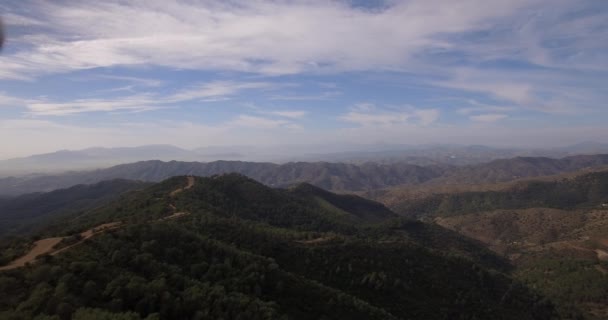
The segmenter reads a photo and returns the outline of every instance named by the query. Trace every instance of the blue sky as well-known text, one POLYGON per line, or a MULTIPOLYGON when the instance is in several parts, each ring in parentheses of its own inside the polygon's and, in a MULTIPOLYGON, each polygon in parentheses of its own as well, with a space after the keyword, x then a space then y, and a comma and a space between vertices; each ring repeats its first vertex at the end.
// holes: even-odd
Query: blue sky
POLYGON ((281 145, 326 146, 397 144, 455 143, 506 146, 554 146, 590 140, 603 141, 608 137, 608 1, 519 0, 505 1, 472 0, 348 1, 194 1, 7 1, 0 3, 7 39, 0 63, 0 158, 94 146, 133 146, 147 144, 172 144, 187 148, 239 145, 276 146, 281 145))

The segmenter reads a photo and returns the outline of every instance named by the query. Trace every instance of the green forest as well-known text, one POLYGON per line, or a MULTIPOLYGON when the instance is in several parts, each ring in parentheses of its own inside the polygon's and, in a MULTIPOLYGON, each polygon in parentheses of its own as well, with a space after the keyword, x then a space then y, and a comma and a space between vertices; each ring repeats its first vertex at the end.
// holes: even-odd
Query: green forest
POLYGON ((7 319, 422 319, 553 319, 559 316, 550 301, 511 277, 512 266, 475 242, 440 227, 398 217, 383 206, 358 197, 335 195, 305 184, 289 189, 273 189, 240 175, 230 174, 205 178, 196 178, 193 186, 178 193, 171 192, 185 185, 185 177, 176 177, 139 191, 133 191, 106 205, 51 224, 37 236, 71 236, 102 223, 121 221, 121 227, 100 233, 57 255, 42 255, 34 262, 22 268, 0 271, 0 318, 7 319), (162 220, 176 210, 189 213, 176 219, 162 220))

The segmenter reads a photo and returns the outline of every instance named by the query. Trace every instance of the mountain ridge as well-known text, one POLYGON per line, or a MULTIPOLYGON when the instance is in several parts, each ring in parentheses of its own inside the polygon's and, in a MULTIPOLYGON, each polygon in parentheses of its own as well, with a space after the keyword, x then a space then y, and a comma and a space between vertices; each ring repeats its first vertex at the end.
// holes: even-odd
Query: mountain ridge
POLYGON ((512 158, 518 156, 559 158, 579 154, 591 154, 608 153, 608 144, 594 142, 584 142, 578 144, 555 148, 538 149, 507 147, 492 147, 480 145, 392 145, 342 146, 336 149, 325 146, 289 146, 263 147, 240 146, 222 147, 206 147, 187 149, 168 144, 155 144, 132 147, 94 147, 77 150, 64 150, 15 158, 0 160, 0 176, 36 174, 54 174, 72 170, 91 170, 121 164, 148 160, 177 161, 208 161, 227 160, 268 161, 282 163, 303 161, 308 162, 343 162, 361 164, 367 162, 373 162, 386 164, 403 163, 425 166, 431 164, 437 165, 458 166, 474 165, 500 159, 512 158))
POLYGON ((335 191, 363 191, 403 185, 419 185, 432 184, 436 185, 493 183, 510 181, 522 178, 533 177, 570 172, 590 167, 608 165, 608 154, 581 155, 555 159, 543 157, 521 157, 510 159, 503 159, 477 165, 460 167, 448 166, 421 166, 404 163, 382 164, 369 162, 361 164, 320 162, 293 162, 282 164, 262 162, 228 161, 224 160, 205 163, 199 162, 189 162, 152 160, 119 165, 104 169, 72 172, 58 175, 38 175, 23 177, 10 177, 0 179, 0 195, 14 195, 63 188, 78 184, 88 184, 116 178, 157 182, 175 175, 190 175, 207 176, 224 173, 235 172, 243 174, 271 186, 284 187, 297 183, 306 182, 325 189, 335 191))
MULTIPOLYGON (((336 214, 331 209, 309 200, 311 196, 322 196, 349 214, 348 204, 361 202, 305 185, 288 189, 271 188, 240 174, 225 174, 202 178, 174 177, 137 192, 127 194, 111 203, 70 220, 72 225, 59 225, 58 231, 68 238, 100 223, 121 222, 119 227, 100 232, 59 254, 42 257, 30 265, 1 272, 0 277, 0 317, 33 318, 40 316, 70 319, 75 315, 82 318, 168 319, 198 318, 249 319, 361 319, 452 318, 553 319, 556 315, 550 302, 509 277, 507 264, 492 254, 480 255, 485 250, 474 242, 443 228, 409 220, 385 216, 384 210, 368 212, 372 216, 378 214, 380 225, 373 219, 355 220, 336 214), (162 219, 175 211, 189 212, 174 219, 162 219), (472 255, 460 255, 457 248, 472 255)), ((381 208, 381 204, 372 205, 366 200, 361 200, 371 210, 381 208)))

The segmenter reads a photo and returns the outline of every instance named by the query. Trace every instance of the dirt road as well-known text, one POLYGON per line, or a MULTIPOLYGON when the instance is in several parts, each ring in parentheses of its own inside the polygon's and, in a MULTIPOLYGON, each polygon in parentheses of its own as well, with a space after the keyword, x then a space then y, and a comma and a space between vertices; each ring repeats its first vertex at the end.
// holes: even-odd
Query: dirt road
POLYGON ((32 250, 25 255, 15 260, 9 264, 0 268, 0 270, 7 270, 16 268, 24 266, 28 263, 32 262, 40 255, 49 253, 53 251, 53 247, 59 243, 60 243, 63 237, 58 237, 54 238, 49 238, 40 240, 35 242, 32 250))
MULTIPOLYGON (((80 233, 82 239, 75 243, 59 249, 54 249, 53 247, 60 243, 65 237, 58 237, 43 239, 35 242, 33 248, 25 255, 13 261, 8 265, 0 267, 0 271, 12 269, 25 266, 28 263, 34 262, 38 256, 45 254, 56 255, 82 243, 93 236, 109 230, 116 229, 122 226, 122 222, 112 222, 103 224, 97 226, 80 233)), ((169 216, 156 220, 157 221, 164 221, 178 218, 189 214, 189 212, 175 212, 178 209, 171 203, 170 206, 174 212, 174 213, 169 216)), ((187 186, 175 190, 170 193, 171 196, 174 196, 180 192, 191 188, 194 186, 195 180, 193 176, 187 176, 187 186)))
POLYGON ((53 248, 62 241, 65 237, 60 237, 48 238, 37 241, 34 243, 34 247, 25 255, 15 260, 6 266, 0 267, 0 271, 12 269, 24 266, 28 263, 34 262, 38 256, 45 254, 55 255, 75 246, 81 243, 97 234, 113 229, 117 228, 122 224, 119 222, 113 222, 100 225, 80 233, 82 239, 75 243, 60 249, 53 248))
POLYGON ((194 186, 195 180, 193 176, 188 176, 187 179, 187 184, 185 187, 176 189, 170 193, 170 197, 171 195, 172 197, 179 193, 183 191, 191 188, 194 186))

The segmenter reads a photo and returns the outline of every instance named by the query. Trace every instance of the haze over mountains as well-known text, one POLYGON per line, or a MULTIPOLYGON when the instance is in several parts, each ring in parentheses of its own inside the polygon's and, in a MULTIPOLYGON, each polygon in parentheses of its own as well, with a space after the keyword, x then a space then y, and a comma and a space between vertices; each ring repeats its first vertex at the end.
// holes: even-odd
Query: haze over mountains
POLYGON ((36 173, 55 173, 67 171, 97 169, 127 163, 150 160, 172 161, 194 161, 205 162, 223 160, 258 161, 281 163, 299 161, 315 162, 319 161, 357 163, 371 162, 384 163, 404 163, 426 166, 434 164, 439 165, 468 165, 521 156, 565 157, 570 155, 608 153, 608 144, 588 142, 559 148, 543 149, 509 148, 498 148, 482 146, 436 145, 411 146, 413 145, 342 146, 330 149, 322 146, 301 146, 251 147, 244 146, 226 147, 208 147, 189 150, 170 145, 148 145, 135 147, 105 148, 98 147, 79 150, 62 150, 54 152, 4 160, 0 160, 0 177, 36 173))
POLYGON ((99 147, 80 150, 61 150, 56 152, 29 156, 28 157, 9 159, 0 161, 0 175, 5 175, 50 172, 59 172, 64 171, 93 169, 131 162, 146 160, 161 160, 168 161, 172 160, 193 161, 201 161, 223 159, 237 159, 243 156, 238 154, 227 152, 219 152, 222 150, 210 150, 204 149, 188 150, 169 145, 146 145, 146 146, 118 148, 101 148, 99 147), (216 151, 221 153, 215 154, 208 151, 216 151))
POLYGON ((90 184, 113 179, 124 179, 156 182, 178 175, 186 175, 209 176, 219 174, 236 172, 250 177, 270 186, 283 187, 302 182, 308 182, 324 189, 338 191, 364 191, 401 185, 438 184, 470 184, 503 182, 522 178, 542 176, 574 171, 590 167, 597 167, 608 165, 608 155, 581 155, 557 159, 541 157, 521 157, 497 160, 481 164, 465 166, 421 166, 398 162, 383 164, 369 162, 361 164, 318 162, 294 162, 279 164, 261 162, 217 161, 208 163, 171 161, 167 162, 155 160, 119 165, 105 169, 50 175, 37 175, 4 178, 0 179, 0 195, 15 195, 34 192, 49 191, 78 184, 90 184))

